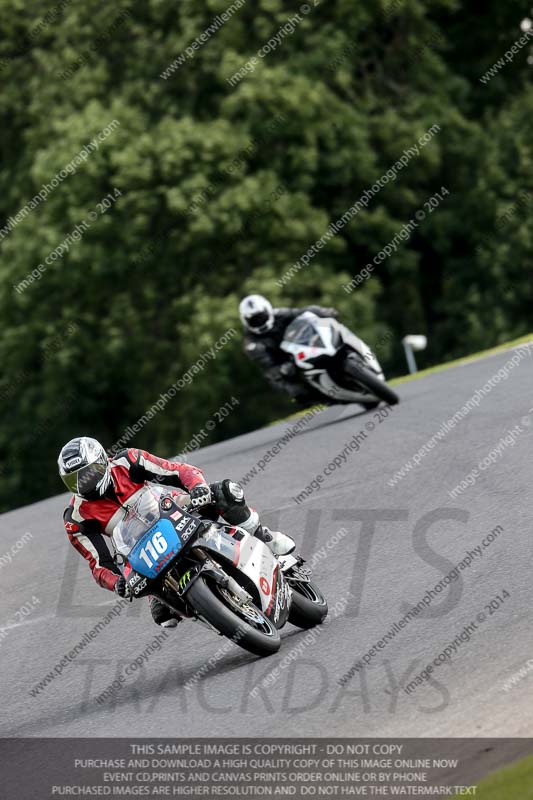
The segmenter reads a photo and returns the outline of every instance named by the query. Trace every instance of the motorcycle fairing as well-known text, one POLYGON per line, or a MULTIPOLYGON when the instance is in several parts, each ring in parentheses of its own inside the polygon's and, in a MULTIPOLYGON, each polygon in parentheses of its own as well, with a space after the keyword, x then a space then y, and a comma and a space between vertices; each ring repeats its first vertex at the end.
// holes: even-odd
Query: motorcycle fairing
POLYGON ((219 556, 227 560, 241 572, 248 577, 257 589, 262 611, 279 627, 286 621, 290 608, 290 589, 286 583, 280 570, 278 561, 269 548, 261 541, 240 528, 235 526, 229 528, 224 525, 213 523, 208 529, 195 543, 195 547, 200 547, 205 551, 211 551, 216 562, 219 556))
POLYGON ((171 561, 183 547, 179 536, 169 519, 161 518, 157 523, 147 530, 143 537, 138 541, 128 555, 128 560, 133 570, 142 576, 153 579, 157 578, 163 567, 171 561), (152 546, 149 553, 145 552, 148 544, 154 542, 156 536, 160 547, 165 546, 161 553, 152 546))
POLYGON ((280 346, 282 350, 292 355, 295 364, 303 371, 305 380, 309 383, 320 393, 337 401, 352 402, 367 402, 369 398, 368 392, 360 392, 339 386, 330 376, 325 368, 317 368, 313 362, 320 356, 334 357, 344 345, 356 352, 361 358, 366 368, 371 370, 383 381, 384 375, 379 363, 369 347, 346 327, 333 318, 320 318, 312 312, 304 312, 293 322, 306 321, 319 335, 315 337, 315 342, 312 346, 298 341, 290 339, 290 325, 289 330, 289 338, 284 339, 280 346), (321 346, 318 345, 317 340, 321 341, 321 346))

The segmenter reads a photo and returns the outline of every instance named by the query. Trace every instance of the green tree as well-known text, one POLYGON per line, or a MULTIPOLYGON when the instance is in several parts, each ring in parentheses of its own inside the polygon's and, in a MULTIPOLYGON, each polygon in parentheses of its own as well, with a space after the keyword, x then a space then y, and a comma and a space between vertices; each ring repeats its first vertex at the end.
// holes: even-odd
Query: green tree
MULTIPOLYGON (((399 341, 406 332, 427 333, 431 344, 425 358, 431 363, 529 331, 531 236, 529 198, 532 188, 530 130, 532 105, 527 46, 486 85, 478 80, 521 34, 522 3, 473 5, 454 0, 392 0, 371 5, 344 0, 308 4, 309 14, 288 8, 279 0, 248 0, 222 25, 218 23, 230 0, 135 0, 110 6, 91 0, 82 4, 61 0, 44 8, 34 0, 0 0, 4 24, 0 40, 2 156, 0 171, 0 307, 3 329, 0 339, 0 508, 6 509, 59 490, 54 458, 68 437, 87 432, 113 444, 231 328, 239 329, 237 306, 243 293, 259 290, 283 306, 320 302, 338 307, 345 322, 375 346, 390 373, 405 369, 399 341), (441 131, 282 289, 277 280, 429 129, 437 124, 441 131), (444 185, 451 194, 362 286, 349 295, 342 289, 444 185), (95 139, 99 146, 20 221, 6 223, 95 139), (255 56, 257 65, 233 86, 229 79, 255 56), (271 39, 278 42, 263 59, 256 54, 271 39), (107 195, 113 198, 102 214, 98 205, 107 195), (112 134, 97 138, 116 119, 112 134), (83 234, 75 242, 72 232, 81 225, 83 234), (205 31, 203 44, 190 49, 205 31)), ((237 334, 131 441, 167 455, 177 453, 231 395, 239 399, 238 409, 210 433, 210 442, 250 430, 292 409, 284 397, 273 394, 244 354, 237 334)))

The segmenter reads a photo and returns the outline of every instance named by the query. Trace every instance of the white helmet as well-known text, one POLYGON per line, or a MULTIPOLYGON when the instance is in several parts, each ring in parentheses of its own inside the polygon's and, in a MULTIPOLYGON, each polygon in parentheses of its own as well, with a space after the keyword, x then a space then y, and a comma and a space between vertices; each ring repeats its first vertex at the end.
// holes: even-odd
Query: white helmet
POLYGON ((239 312, 241 320, 244 326, 253 333, 259 334, 267 332, 271 330, 274 324, 274 314, 272 304, 264 297, 260 295, 249 295, 242 300, 239 306, 239 312))
POLYGON ((104 448, 98 441, 90 437, 78 437, 71 440, 62 448, 58 460, 59 472, 62 479, 69 490, 75 494, 82 496, 89 495, 96 491, 102 497, 111 482, 111 471, 108 457, 104 448))

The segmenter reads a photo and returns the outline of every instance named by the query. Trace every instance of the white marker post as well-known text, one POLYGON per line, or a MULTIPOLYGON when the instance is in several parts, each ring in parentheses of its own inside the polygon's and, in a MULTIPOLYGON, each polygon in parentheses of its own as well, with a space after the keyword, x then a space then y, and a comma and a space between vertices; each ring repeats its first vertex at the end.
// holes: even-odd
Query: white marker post
POLYGON ((417 372, 417 366, 414 354, 415 351, 421 351, 425 349, 427 345, 427 337, 423 335, 407 335, 402 341, 406 356, 408 367, 410 374, 413 374, 417 372))

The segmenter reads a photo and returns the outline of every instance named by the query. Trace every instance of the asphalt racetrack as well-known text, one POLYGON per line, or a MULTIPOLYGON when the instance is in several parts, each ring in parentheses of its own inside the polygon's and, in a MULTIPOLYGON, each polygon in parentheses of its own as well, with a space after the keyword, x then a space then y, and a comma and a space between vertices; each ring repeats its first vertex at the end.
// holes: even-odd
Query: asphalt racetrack
MULTIPOLYGON (((146 599, 135 602, 110 621, 79 655, 39 689, 35 688, 118 601, 95 584, 85 563, 68 543, 61 523, 66 494, 2 515, 0 555, 7 553, 29 531, 33 536, 0 565, 1 596, 0 665, 4 687, 0 736, 434 736, 531 736, 533 660, 532 596, 533 504, 533 357, 525 357, 494 385, 471 412, 437 441, 394 486, 393 476, 514 355, 509 351, 400 385, 401 405, 386 412, 361 412, 358 406, 327 409, 309 421, 246 485, 246 495, 271 525, 279 525, 294 535, 330 605, 330 619, 312 635, 288 625, 283 631, 280 653, 262 661, 195 623, 187 622, 168 632, 158 651, 152 643, 160 631, 151 620, 146 599), (143 652, 148 655, 105 704, 95 699, 143 652), (452 498, 450 492, 493 450, 492 460, 466 490, 452 498), (449 648, 448 653, 409 693, 403 688, 449 648), (405 614, 426 596, 431 602, 406 623, 405 614), (324 479, 298 503, 294 500, 320 474, 324 479), (427 593, 462 565, 431 598, 427 593), (353 665, 366 655, 365 669, 353 665), (327 466, 342 453, 339 467, 327 466)), ((208 479, 246 476, 294 423, 286 422, 197 451, 190 460, 204 468, 208 479)))

